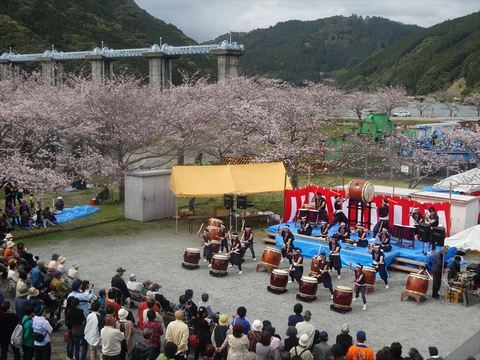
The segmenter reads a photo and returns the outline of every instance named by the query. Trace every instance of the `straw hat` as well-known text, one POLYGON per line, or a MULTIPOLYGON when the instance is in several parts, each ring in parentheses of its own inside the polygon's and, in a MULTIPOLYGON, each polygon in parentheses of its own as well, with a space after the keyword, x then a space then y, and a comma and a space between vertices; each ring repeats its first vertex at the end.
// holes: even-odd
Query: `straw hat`
POLYGON ((146 295, 146 299, 148 300, 153 299, 155 299, 155 295, 152 291, 148 290, 150 291, 147 291, 146 295))
POLYGON ((259 320, 254 320, 253 324, 252 322, 252 327, 254 331, 262 331, 263 325, 261 321, 259 320))
POLYGON ((128 311, 122 308, 119 311, 118 309, 118 314, 119 320, 124 320, 126 319, 128 315, 128 311))
POLYGON ((228 315, 224 314, 221 314, 219 318, 219 325, 223 326, 227 326, 229 323, 229 319, 228 315))
POLYGON ((7 241, 13 239, 13 235, 11 233, 7 233, 4 239, 4 241, 7 241))
POLYGON ((15 245, 15 243, 14 242, 10 240, 11 241, 8 241, 6 245, 8 249, 9 248, 13 248, 15 245))
POLYGON ((39 290, 33 287, 32 286, 29 290, 28 288, 28 293, 29 297, 35 297, 39 295, 39 290))
POLYGON ((63 264, 65 263, 66 259, 65 257, 61 256, 59 256, 58 261, 58 263, 63 264))
POLYGON ((309 342, 309 336, 306 334, 302 334, 299 340, 299 345, 304 347, 308 346, 309 342))
POLYGON ((23 283, 18 287, 17 291, 18 297, 24 297, 28 295, 29 295, 29 290, 27 286, 23 283))
POLYGON ((72 264, 71 267, 72 268, 76 269, 77 271, 79 269, 80 265, 76 262, 72 264))

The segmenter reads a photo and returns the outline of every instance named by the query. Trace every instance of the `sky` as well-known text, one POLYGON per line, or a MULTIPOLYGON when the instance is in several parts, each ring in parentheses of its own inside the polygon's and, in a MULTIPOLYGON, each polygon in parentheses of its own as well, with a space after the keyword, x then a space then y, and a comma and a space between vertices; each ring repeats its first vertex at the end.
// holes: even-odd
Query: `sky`
POLYGON ((188 36, 199 42, 213 39, 222 34, 230 32, 242 32, 272 26, 279 22, 289 20, 311 20, 338 15, 348 16, 354 14, 365 16, 380 16, 405 23, 428 27, 444 21, 466 15, 480 10, 480 0, 372 0, 368 1, 360 0, 135 0, 138 5, 156 17, 175 25, 179 28, 188 36))

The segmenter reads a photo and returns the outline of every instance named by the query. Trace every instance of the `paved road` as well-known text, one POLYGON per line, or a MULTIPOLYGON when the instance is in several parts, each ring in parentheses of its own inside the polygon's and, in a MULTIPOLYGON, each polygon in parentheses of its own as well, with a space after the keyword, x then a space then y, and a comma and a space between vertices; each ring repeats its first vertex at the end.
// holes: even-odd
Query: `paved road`
MULTIPOLYGON (((81 278, 89 279, 98 288, 108 286, 116 268, 122 266, 127 269, 127 274, 136 273, 139 280, 149 279, 161 282, 165 296, 174 301, 188 288, 193 288, 196 300, 205 291, 209 293, 214 311, 232 314, 238 306, 244 305, 248 308, 247 318, 251 320, 258 319, 270 319, 283 338, 286 328, 286 320, 296 302, 295 295, 298 286, 289 283, 289 291, 282 295, 273 295, 266 291, 269 280, 267 273, 255 271, 255 265, 248 254, 242 276, 231 270, 226 278, 213 278, 209 276, 207 267, 203 262, 200 269, 188 272, 180 266, 184 249, 198 244, 188 232, 175 233, 171 229, 161 233, 145 233, 134 236, 118 236, 96 237, 80 240, 68 240, 41 243, 30 249, 45 258, 56 252, 65 256, 68 264, 79 261, 81 278)), ((406 274, 396 272, 391 274, 391 288, 387 290, 383 285, 377 287, 375 294, 368 297, 368 311, 361 311, 361 304, 355 303, 352 312, 344 315, 329 311, 330 300, 328 291, 319 286, 318 298, 314 303, 304 304, 304 308, 313 311, 313 322, 317 329, 326 330, 333 340, 344 322, 348 322, 354 335, 359 328, 367 331, 367 342, 376 351, 394 341, 400 341, 405 348, 416 347, 425 355, 429 345, 437 345, 441 355, 447 355, 458 347, 479 330, 479 305, 469 308, 441 301, 428 300, 425 304, 417 305, 411 301, 400 302, 400 294, 404 287, 406 274)), ((334 278, 334 284, 351 285, 351 272, 347 271, 340 282, 334 278)), ((255 243, 256 248, 260 255, 263 244, 255 243)))

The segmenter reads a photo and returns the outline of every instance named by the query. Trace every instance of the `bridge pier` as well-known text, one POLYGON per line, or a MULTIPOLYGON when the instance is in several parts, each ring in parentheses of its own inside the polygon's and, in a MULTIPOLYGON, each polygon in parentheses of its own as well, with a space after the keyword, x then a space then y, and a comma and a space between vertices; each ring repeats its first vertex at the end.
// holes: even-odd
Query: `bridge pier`
POLYGON ((159 52, 152 52, 144 53, 144 57, 148 59, 149 65, 149 83, 154 87, 159 88, 161 91, 170 87, 172 83, 172 62, 175 57, 169 56, 165 56, 162 52, 158 51, 159 52))
POLYGON ((218 81, 224 80, 230 76, 238 76, 239 72, 239 57, 244 54, 244 50, 218 48, 211 51, 211 54, 217 56, 218 66, 218 81))
POLYGON ((92 54, 94 55, 89 55, 84 58, 90 61, 91 65, 91 73, 92 81, 99 83, 101 83, 103 80, 111 78, 113 74, 113 63, 102 55, 98 54, 92 54))
POLYGON ((41 65, 42 69, 42 75, 44 82, 48 85, 55 86, 58 84, 60 76, 63 71, 63 64, 59 62, 55 61, 50 58, 40 58, 41 65))

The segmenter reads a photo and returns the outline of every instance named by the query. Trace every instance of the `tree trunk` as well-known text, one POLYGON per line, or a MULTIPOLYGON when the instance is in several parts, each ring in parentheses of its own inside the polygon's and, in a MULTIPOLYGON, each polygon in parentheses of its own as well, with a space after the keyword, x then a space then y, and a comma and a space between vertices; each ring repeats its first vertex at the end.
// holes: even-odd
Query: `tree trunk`
MULTIPOLYGON (((125 199, 125 180, 124 176, 122 176, 119 182, 119 201, 120 203, 124 203, 125 199)), ((111 196, 113 196, 113 192, 112 191, 111 196)))
POLYGON ((298 171, 296 168, 291 170, 290 180, 293 188, 296 189, 298 186, 298 171))
POLYGON ((185 159, 184 149, 179 147, 178 149, 177 147, 177 165, 184 165, 185 159))

